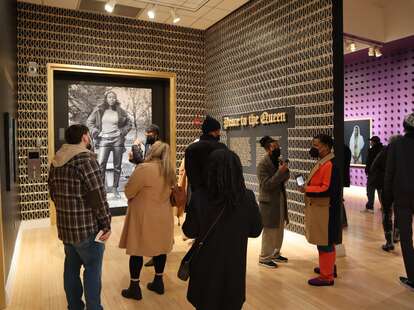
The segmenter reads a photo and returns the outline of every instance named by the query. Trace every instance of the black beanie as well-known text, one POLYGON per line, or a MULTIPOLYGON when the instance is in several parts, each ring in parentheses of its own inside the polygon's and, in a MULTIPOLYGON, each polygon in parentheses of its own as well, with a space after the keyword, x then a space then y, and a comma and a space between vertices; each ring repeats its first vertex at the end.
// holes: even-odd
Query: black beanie
POLYGON ((202 130, 203 134, 207 134, 213 131, 221 129, 221 126, 219 122, 211 116, 207 115, 202 125, 202 130))
POLYGON ((266 149, 272 142, 276 142, 276 140, 269 136, 265 136, 261 138, 259 142, 262 147, 266 149))

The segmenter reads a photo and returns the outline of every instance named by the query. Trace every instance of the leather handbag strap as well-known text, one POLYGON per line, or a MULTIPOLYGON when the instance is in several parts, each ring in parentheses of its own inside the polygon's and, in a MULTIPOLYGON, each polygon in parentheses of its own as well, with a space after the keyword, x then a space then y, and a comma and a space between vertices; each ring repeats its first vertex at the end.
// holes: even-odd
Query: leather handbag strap
POLYGON ((222 215, 224 212, 225 208, 223 208, 220 213, 215 220, 208 230, 205 235, 201 241, 194 244, 197 247, 192 254, 188 260, 189 263, 200 250, 204 244, 207 238, 222 216, 222 215))

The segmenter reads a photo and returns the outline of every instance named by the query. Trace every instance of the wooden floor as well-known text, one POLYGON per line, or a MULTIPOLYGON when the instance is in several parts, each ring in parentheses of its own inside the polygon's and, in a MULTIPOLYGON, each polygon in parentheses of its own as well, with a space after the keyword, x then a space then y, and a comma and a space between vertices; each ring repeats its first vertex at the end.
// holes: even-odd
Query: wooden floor
MULTIPOLYGON (((399 285, 398 276, 405 275, 399 245, 394 253, 385 253, 379 248, 383 242, 383 237, 378 206, 374 215, 359 212, 366 201, 362 195, 348 192, 346 198, 349 226, 344 233, 344 240, 347 256, 337 260, 339 276, 334 287, 317 288, 308 286, 307 279, 314 276, 312 270, 317 264, 317 252, 314 246, 308 245, 303 237, 287 231, 282 253, 289 258, 289 263, 281 265, 278 269, 271 270, 258 266, 257 262, 260 245, 260 238, 250 240, 248 252, 247 279, 247 299, 243 310, 288 309, 348 309, 414 309, 414 293, 399 285)), ((62 281, 63 263, 63 246, 57 238, 55 228, 47 227, 27 230, 23 231, 20 256, 18 261, 16 277, 9 309, 51 310, 66 309, 66 304, 62 281)), ((152 268, 145 268, 142 273, 143 300, 137 301, 125 300, 120 294, 121 289, 126 287, 129 281, 128 268, 128 257, 117 246, 122 226, 123 217, 118 217, 113 219, 113 234, 107 245, 104 262, 102 299, 105 309, 169 309, 193 309, 186 299, 186 284, 175 277, 180 260, 188 246, 181 240, 179 228, 176 229, 176 242, 174 250, 168 258, 165 276, 166 293, 162 296, 156 295, 144 288, 146 283, 152 279, 153 273, 152 268)))

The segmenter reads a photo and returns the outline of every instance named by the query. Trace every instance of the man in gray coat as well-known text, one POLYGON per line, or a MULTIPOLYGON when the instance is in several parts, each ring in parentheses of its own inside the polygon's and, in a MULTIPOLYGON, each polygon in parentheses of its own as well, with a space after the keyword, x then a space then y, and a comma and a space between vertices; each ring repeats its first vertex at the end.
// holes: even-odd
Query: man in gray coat
POLYGON ((412 224, 414 212, 414 162, 411 157, 414 153, 414 112, 404 118, 403 124, 405 132, 405 136, 390 144, 387 153, 387 162, 385 171, 384 190, 384 209, 389 209, 392 203, 394 203, 394 209, 396 214, 398 214, 397 221, 400 232, 400 236, 401 248, 405 266, 407 277, 400 277, 400 283, 414 291, 414 254, 413 239, 412 224))
POLYGON ((269 268, 277 268, 277 262, 287 262, 288 259, 280 255, 280 253, 283 241, 284 227, 288 222, 287 203, 285 186, 285 182, 289 179, 290 175, 286 161, 280 161, 280 148, 278 142, 269 136, 264 136, 260 141, 261 146, 265 149, 266 154, 259 163, 257 167, 257 175, 259 182, 259 206, 263 224, 262 243, 261 254, 259 260, 259 265, 269 268))

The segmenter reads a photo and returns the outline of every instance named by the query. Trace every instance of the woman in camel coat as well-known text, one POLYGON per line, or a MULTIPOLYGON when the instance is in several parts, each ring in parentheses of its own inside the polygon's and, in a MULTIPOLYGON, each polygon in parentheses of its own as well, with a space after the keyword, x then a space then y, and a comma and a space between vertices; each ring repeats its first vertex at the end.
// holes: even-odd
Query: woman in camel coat
POLYGON ((143 263, 143 256, 153 257, 154 261, 155 275, 154 281, 147 285, 148 289, 160 294, 164 294, 164 288, 162 276, 166 261, 166 254, 171 252, 173 244, 173 211, 170 201, 171 188, 176 182, 175 174, 170 157, 170 150, 168 144, 157 141, 153 145, 144 163, 137 166, 125 187, 125 194, 128 200, 128 209, 119 245, 120 248, 125 248, 130 258, 129 266, 131 278, 130 287, 122 291, 122 296, 138 300, 142 298, 139 283, 139 278, 143 263))

